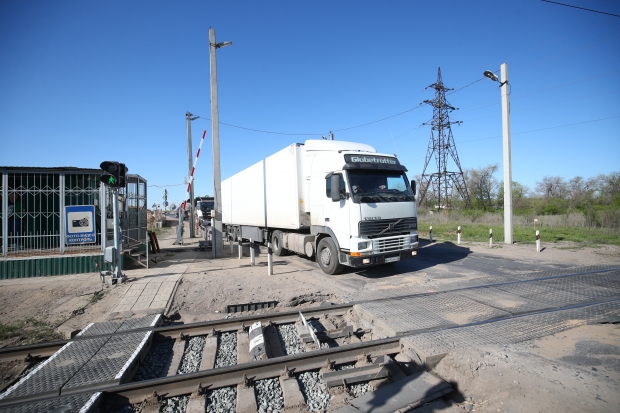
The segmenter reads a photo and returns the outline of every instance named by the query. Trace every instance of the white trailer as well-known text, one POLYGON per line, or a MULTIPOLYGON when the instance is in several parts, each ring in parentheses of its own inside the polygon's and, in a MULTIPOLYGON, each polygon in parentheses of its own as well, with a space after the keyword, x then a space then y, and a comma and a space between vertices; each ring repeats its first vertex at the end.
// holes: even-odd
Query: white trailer
POLYGON ((315 258, 323 271, 335 275, 345 266, 362 267, 394 262, 414 257, 418 251, 417 211, 415 200, 415 182, 408 183, 405 173, 406 169, 393 155, 379 154, 369 145, 343 141, 309 140, 302 144, 293 144, 257 163, 222 182, 222 221, 225 226, 225 231, 232 240, 251 240, 265 244, 271 240, 275 255, 283 255, 289 251, 315 258))

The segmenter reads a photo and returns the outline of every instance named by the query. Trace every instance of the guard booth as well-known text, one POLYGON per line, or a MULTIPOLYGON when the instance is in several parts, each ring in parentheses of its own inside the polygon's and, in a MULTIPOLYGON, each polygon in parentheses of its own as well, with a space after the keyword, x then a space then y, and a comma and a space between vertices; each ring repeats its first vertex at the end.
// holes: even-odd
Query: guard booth
MULTIPOLYGON (((70 167, 0 167, 0 279, 96 272, 106 268, 103 261, 103 252, 106 246, 113 244, 113 224, 112 193, 99 180, 102 170, 70 167)), ((147 229, 147 181, 136 174, 127 174, 127 185, 119 191, 119 209, 123 255, 120 260, 125 268, 133 261, 141 262, 146 251, 147 229)))

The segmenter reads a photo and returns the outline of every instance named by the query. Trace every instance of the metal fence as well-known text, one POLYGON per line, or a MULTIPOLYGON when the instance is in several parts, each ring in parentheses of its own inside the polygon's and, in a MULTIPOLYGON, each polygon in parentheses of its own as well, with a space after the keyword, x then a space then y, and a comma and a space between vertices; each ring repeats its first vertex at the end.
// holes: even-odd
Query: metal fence
MULTIPOLYGON (((127 182, 126 187, 119 189, 119 211, 121 239, 123 249, 129 249, 145 243, 147 238, 147 221, 148 215, 147 206, 147 181, 138 175, 128 174, 126 177, 127 182)), ((107 246, 113 245, 113 196, 111 191, 107 191, 105 209, 107 228, 106 234, 107 246)))
MULTIPOLYGON (((1 178, 0 183, 0 259, 12 258, 100 252, 108 245, 113 245, 113 223, 112 194, 99 180, 102 171, 74 168, 26 168, 0 167, 1 178), (65 206, 95 206, 95 220, 93 227, 95 234, 95 242, 80 244, 67 244, 65 206)), ((145 242, 147 235, 147 181, 138 175, 127 175, 127 186, 120 189, 120 206, 121 234, 124 248, 130 248, 145 242)))

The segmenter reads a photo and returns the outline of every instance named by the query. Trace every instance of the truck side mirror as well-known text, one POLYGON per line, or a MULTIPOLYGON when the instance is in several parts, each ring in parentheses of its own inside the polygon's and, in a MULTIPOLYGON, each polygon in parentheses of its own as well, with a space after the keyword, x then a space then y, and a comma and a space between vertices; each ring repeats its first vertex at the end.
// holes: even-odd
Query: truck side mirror
POLYGON ((330 176, 331 192, 331 198, 333 202, 337 202, 340 201, 340 175, 334 174, 330 176))
POLYGON ((416 190, 416 182, 415 180, 411 180, 411 185, 412 191, 414 196, 417 195, 416 190))

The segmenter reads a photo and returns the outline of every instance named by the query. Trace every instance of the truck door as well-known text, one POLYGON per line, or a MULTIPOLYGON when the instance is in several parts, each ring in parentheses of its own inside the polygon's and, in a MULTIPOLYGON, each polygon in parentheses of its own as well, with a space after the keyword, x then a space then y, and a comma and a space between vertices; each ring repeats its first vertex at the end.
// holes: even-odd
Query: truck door
MULTIPOLYGON (((331 173, 325 180, 325 189, 324 208, 325 226, 330 228, 336 236, 340 248, 349 249, 350 230, 349 217, 349 201, 344 197, 338 201, 334 202, 331 198, 331 173)), ((344 193, 347 193, 345 182, 342 173, 333 173, 340 176, 340 186, 344 193)))

